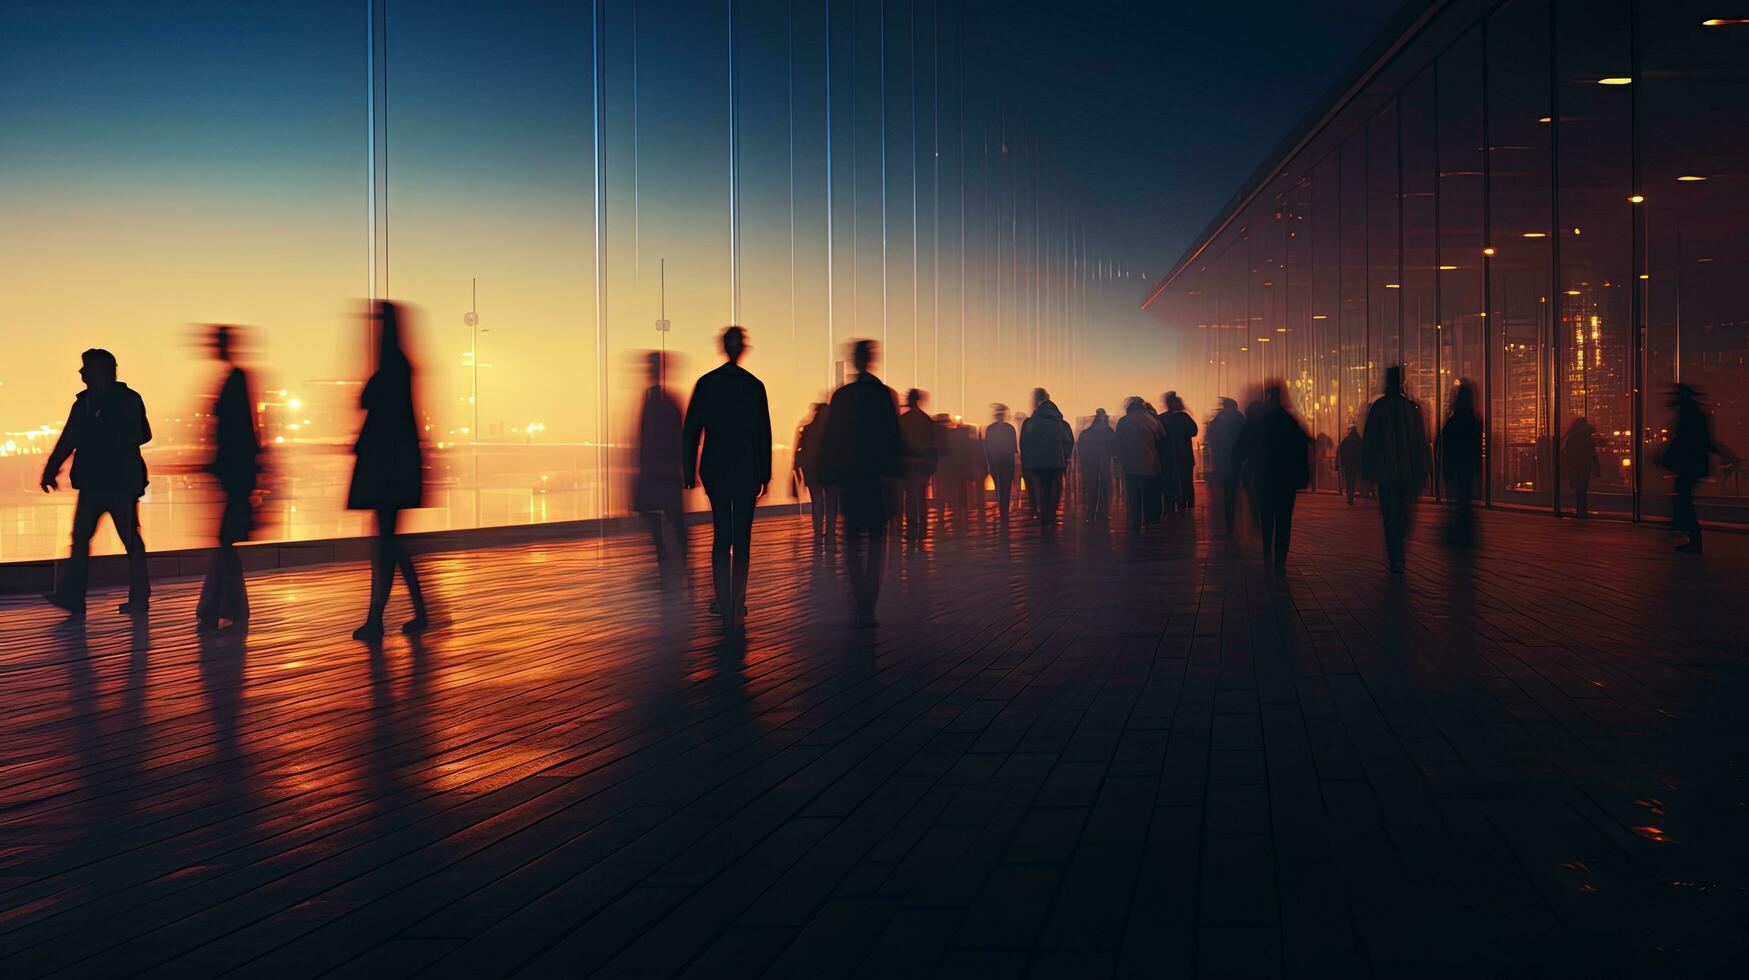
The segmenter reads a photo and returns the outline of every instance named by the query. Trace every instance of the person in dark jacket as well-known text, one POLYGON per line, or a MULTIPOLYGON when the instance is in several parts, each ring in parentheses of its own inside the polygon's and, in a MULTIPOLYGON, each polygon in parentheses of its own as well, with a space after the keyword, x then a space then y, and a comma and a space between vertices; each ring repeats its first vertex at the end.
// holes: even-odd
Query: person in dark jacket
POLYGON ((1602 474, 1597 452, 1596 431, 1586 418, 1580 416, 1571 424, 1564 437, 1561 448, 1561 467, 1573 492, 1575 519, 1587 520, 1589 516, 1588 503, 1589 484, 1594 477, 1602 474))
POLYGON ((965 527, 968 478, 965 465, 966 451, 963 447, 966 436, 965 429, 956 423, 951 415, 939 412, 933 418, 937 467, 932 481, 933 491, 939 502, 938 528, 944 532, 949 528, 950 512, 954 530, 961 530, 965 527))
POLYGON ((752 521, 757 500, 767 492, 771 475, 772 440, 769 407, 764 383, 738 364, 748 348, 745 329, 734 324, 724 329, 720 341, 726 363, 702 376, 695 385, 684 420, 682 464, 687 489, 702 483, 711 504, 713 524, 712 572, 715 597, 710 609, 722 615, 725 631, 738 632, 744 620, 752 521))
POLYGON ((1454 393, 1449 416, 1439 435, 1441 471, 1453 508, 1447 532, 1447 543, 1459 547, 1468 547, 1474 544, 1474 502, 1476 480, 1481 464, 1482 442, 1482 425, 1474 404, 1474 384, 1468 379, 1461 379, 1454 393))
POLYGON ((1282 385, 1278 382, 1265 386, 1262 406, 1248 415, 1235 452, 1239 460, 1253 462, 1253 489, 1262 535, 1264 556, 1278 568, 1285 567, 1291 537, 1292 519, 1297 493, 1309 483, 1309 452, 1311 441, 1303 426, 1284 402, 1282 385))
POLYGON ((1213 479, 1221 485, 1223 505, 1223 518, 1226 529, 1230 532, 1234 529, 1240 481, 1240 462, 1236 454, 1239 439, 1246 421, 1235 400, 1229 397, 1221 397, 1217 411, 1206 426, 1205 442, 1209 448, 1213 479))
POLYGON ((1063 478, 1074 449, 1074 431, 1043 387, 1034 389, 1034 412, 1022 425, 1019 442, 1023 467, 1030 491, 1033 495, 1041 527, 1055 528, 1063 488, 1063 478))
POLYGON ((1015 427, 1007 421, 1008 406, 999 403, 993 406, 993 421, 985 428, 982 438, 985 458, 989 474, 994 486, 1000 522, 1005 523, 1009 520, 1017 455, 1020 451, 1015 427))
POLYGON ((642 515, 650 533, 659 569, 664 570, 663 580, 666 585, 684 581, 687 537, 683 500, 683 415, 678 402, 665 386, 664 353, 652 351, 646 354, 647 383, 639 417, 638 470, 633 493, 633 509, 642 515))
POLYGON ((426 630, 429 620, 418 574, 397 533, 400 512, 424 506, 424 463, 422 439, 415 402, 414 368, 402 345, 402 312, 398 304, 385 300, 377 302, 373 315, 378 338, 375 369, 360 395, 365 417, 354 447, 355 464, 348 492, 347 508, 375 512, 377 534, 367 619, 352 635, 365 642, 379 640, 384 633, 383 618, 396 569, 401 572, 415 615, 401 627, 409 636, 426 630))
POLYGON ((1401 367, 1393 365, 1386 369, 1384 394, 1373 402, 1368 411, 1362 445, 1362 475, 1374 485, 1379 499, 1388 568, 1393 574, 1404 572, 1405 545, 1409 529, 1411 500, 1424 488, 1429 470, 1429 446, 1420 406, 1403 392, 1401 367))
POLYGON ((1362 477, 1363 441, 1355 425, 1350 425, 1347 433, 1337 447, 1336 458, 1336 467, 1341 481, 1348 505, 1353 505, 1362 477))
POLYGON ((1093 419, 1079 437, 1076 449, 1076 461, 1080 471, 1085 519, 1088 524, 1102 524, 1108 520, 1108 514, 1116 433, 1104 408, 1098 408, 1093 419))
POLYGON ((1674 476, 1671 522, 1674 530, 1687 532, 1688 540, 1676 547, 1679 552, 1700 553, 1702 549, 1702 530, 1692 497, 1699 481, 1711 476, 1711 457, 1716 454, 1726 459, 1728 469, 1736 465, 1735 457, 1714 442, 1709 419, 1697 388, 1684 383, 1674 385, 1669 405, 1677 412, 1670 428, 1669 441, 1658 458, 1659 464, 1674 476))
POLYGON ((889 517, 887 485, 901 476, 903 445, 894 392, 873 373, 878 348, 873 340, 860 340, 853 343, 852 360, 857 376, 834 392, 830 403, 828 425, 823 451, 822 479, 838 488, 856 627, 871 628, 878 625, 875 615, 884 567, 886 523, 889 517))
POLYGON ((1190 510, 1194 508, 1194 458, 1193 441, 1198 432, 1198 426, 1194 419, 1184 408, 1184 403, 1175 391, 1167 391, 1163 398, 1168 412, 1160 418, 1164 435, 1162 460, 1164 504, 1166 508, 1174 512, 1190 510))
POLYGON ((76 397, 66 423, 43 468, 39 482, 44 493, 59 490, 58 474, 70 455, 73 459, 71 481, 78 494, 72 526, 70 557, 58 588, 42 598, 78 618, 85 614, 90 543, 104 514, 109 515, 128 558, 129 596, 119 611, 131 615, 144 615, 149 609, 150 588, 145 547, 139 526, 138 502, 149 483, 140 447, 153 439, 142 397, 117 378, 117 361, 109 351, 95 348, 83 351, 80 375, 86 386, 76 397))
POLYGON ((235 545, 247 540, 254 526, 253 495, 257 485, 260 449, 255 422, 255 408, 246 373, 236 362, 235 328, 222 325, 213 327, 211 340, 214 356, 229 369, 212 408, 213 456, 204 469, 216 479, 225 501, 220 518, 216 548, 210 558, 195 614, 201 625, 213 628, 225 620, 237 625, 248 620, 249 608, 243 569, 235 545))
POLYGON ((837 530, 837 499, 835 489, 829 487, 820 479, 819 468, 829 414, 828 404, 813 403, 811 417, 800 426, 795 442, 794 468, 799 472, 809 495, 814 547, 829 551, 834 550, 837 530))
POLYGON ((929 485, 938 465, 937 443, 935 423, 922 407, 927 394, 913 387, 906 394, 906 409, 899 418, 903 449, 902 465, 903 477, 902 487, 905 537, 910 543, 919 544, 926 538, 927 527, 929 485))
POLYGON ((1132 535, 1140 532, 1147 515, 1149 496, 1153 491, 1160 472, 1158 449, 1161 426, 1143 398, 1132 396, 1126 402, 1124 417, 1118 422, 1114 432, 1114 450, 1123 475, 1127 528, 1132 535))

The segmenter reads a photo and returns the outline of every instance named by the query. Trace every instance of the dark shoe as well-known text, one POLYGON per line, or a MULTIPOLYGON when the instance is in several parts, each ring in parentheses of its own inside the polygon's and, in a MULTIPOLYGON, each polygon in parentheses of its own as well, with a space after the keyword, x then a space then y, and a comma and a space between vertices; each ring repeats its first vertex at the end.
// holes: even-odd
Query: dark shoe
POLYGON ((55 592, 42 593, 41 598, 49 604, 65 611, 74 617, 82 617, 86 614, 84 604, 76 604, 60 594, 55 592))
POLYGON ((356 640, 368 642, 380 640, 384 634, 384 629, 381 622, 372 620, 365 623, 352 632, 352 637, 356 640))
POLYGON ((125 615, 147 615, 149 612, 149 601, 128 601, 120 604, 117 609, 118 613, 125 615))
POLYGON ((405 635, 416 635, 424 632, 429 626, 429 619, 425 614, 421 613, 404 623, 399 630, 405 635))
POLYGON ((1676 546, 1674 550, 1683 553, 1690 553, 1697 554, 1702 553, 1702 546, 1700 540, 1691 538, 1690 540, 1682 544, 1676 546))

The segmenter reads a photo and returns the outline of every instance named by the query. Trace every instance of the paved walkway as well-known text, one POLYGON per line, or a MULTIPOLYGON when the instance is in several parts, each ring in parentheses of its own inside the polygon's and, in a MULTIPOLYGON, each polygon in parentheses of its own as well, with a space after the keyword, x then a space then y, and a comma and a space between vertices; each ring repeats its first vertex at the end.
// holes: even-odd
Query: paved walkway
POLYGON ((1285 577, 1266 572, 1248 539, 1230 542, 1200 513, 1128 544, 1107 534, 977 533, 894 561, 877 634, 849 631, 836 573, 810 554, 800 520, 761 521, 746 647, 719 645, 697 591, 662 592, 639 539, 571 542, 430 557, 423 563, 450 623, 415 644, 395 635, 377 651, 346 638, 364 604, 365 569, 339 566, 257 576, 248 635, 199 635, 191 627, 195 582, 162 586, 150 625, 131 630, 104 595, 83 629, 13 599, 0 607, 0 976, 445 975, 1111 976, 1701 975, 1744 954, 1749 816, 1744 539, 1715 534, 1703 559, 1679 559, 1652 529, 1489 513, 1474 558, 1450 558, 1424 526, 1401 579, 1384 574, 1373 511, 1307 498, 1285 577))

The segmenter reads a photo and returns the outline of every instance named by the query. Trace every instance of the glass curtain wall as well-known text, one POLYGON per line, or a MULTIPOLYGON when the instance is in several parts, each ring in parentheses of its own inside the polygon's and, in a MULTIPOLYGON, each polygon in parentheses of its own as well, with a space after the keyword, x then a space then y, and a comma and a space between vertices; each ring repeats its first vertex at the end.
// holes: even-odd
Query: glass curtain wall
POLYGON ((1657 462, 1670 433, 1670 390, 1677 381, 1700 389, 1721 452, 1696 497, 1705 520, 1749 523, 1749 480, 1727 461, 1749 446, 1749 296, 1739 285, 1749 273, 1749 173, 1749 72, 1749 26, 1694 3, 1638 0, 1507 0, 1448 4, 1364 87, 1323 121, 1150 306, 1171 327, 1203 328, 1213 394, 1240 398, 1267 378, 1282 378, 1318 443, 1315 488, 1333 489, 1334 446, 1380 392, 1385 367, 1403 364, 1409 393, 1422 402, 1432 436, 1460 379, 1474 384, 1485 419, 1486 502, 1573 513, 1575 487, 1585 485, 1591 513, 1663 519, 1672 482, 1657 462), (1192 307, 1190 292, 1223 296, 1218 310, 1192 307), (1594 433, 1588 454, 1570 437, 1587 426, 1594 433))

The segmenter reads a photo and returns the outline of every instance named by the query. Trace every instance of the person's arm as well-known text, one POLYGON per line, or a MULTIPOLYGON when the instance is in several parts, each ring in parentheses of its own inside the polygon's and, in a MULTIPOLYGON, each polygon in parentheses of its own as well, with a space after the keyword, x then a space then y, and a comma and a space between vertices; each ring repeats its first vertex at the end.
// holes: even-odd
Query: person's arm
POLYGON ((44 466, 39 482, 40 488, 46 493, 59 489, 57 476, 64 464, 77 448, 81 434, 78 426, 77 403, 76 401, 61 432, 44 466))
POLYGON ((695 387, 685 412, 683 426, 683 457, 682 461, 684 485, 688 490, 697 487, 697 478, 699 447, 704 433, 708 391, 702 379, 695 387))
POLYGON ((762 497, 767 493, 771 477, 773 451, 772 446, 772 433, 767 394, 763 383, 757 383, 755 452, 759 466, 760 484, 758 495, 762 497))

